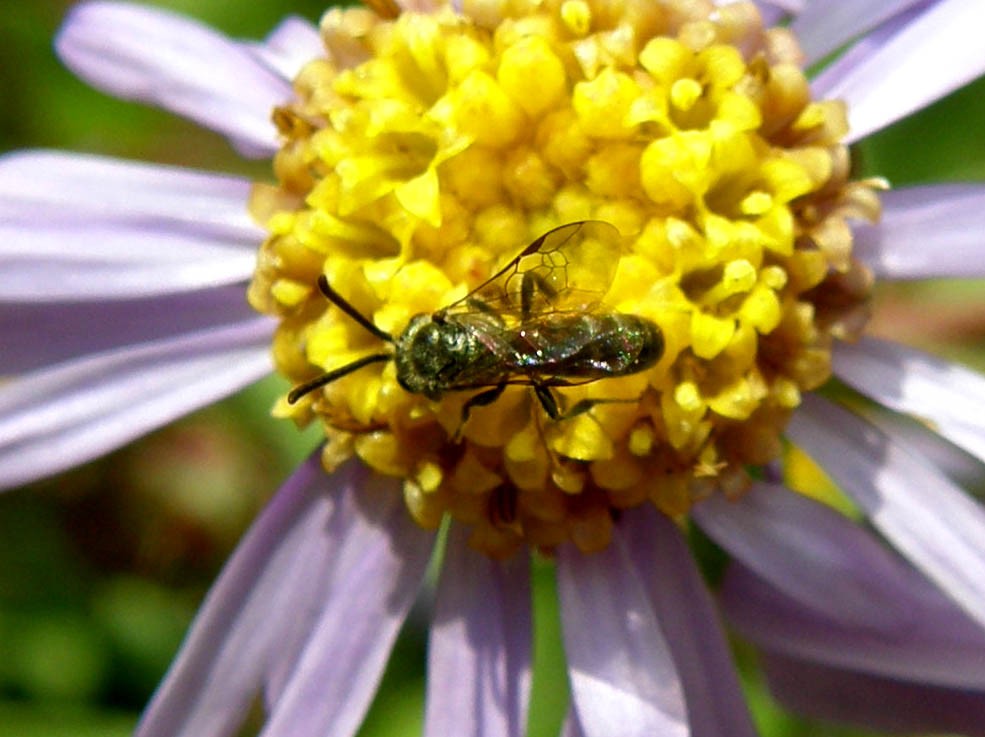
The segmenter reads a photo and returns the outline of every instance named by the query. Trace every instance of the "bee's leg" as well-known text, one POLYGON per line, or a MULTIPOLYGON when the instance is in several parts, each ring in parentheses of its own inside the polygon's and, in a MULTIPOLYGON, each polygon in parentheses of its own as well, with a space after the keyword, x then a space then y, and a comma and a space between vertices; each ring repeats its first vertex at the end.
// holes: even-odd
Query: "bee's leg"
POLYGON ((564 418, 567 412, 562 413, 556 396, 551 392, 550 388, 542 384, 535 383, 533 386, 534 393, 544 410, 552 420, 556 421, 564 418))
POLYGON ((465 402, 462 408, 461 419, 460 424, 453 437, 453 442, 457 442, 460 440, 462 431, 471 414, 472 408, 480 406, 486 406, 496 401, 503 393, 508 385, 505 382, 471 397, 465 402))
POLYGON ((511 484, 504 484, 493 490, 489 498, 489 512, 490 518, 498 526, 509 526, 514 524, 517 518, 518 504, 518 490, 511 484))
POLYGON ((577 402, 570 408, 552 419, 560 421, 570 419, 579 415, 589 412, 598 405, 607 404, 625 403, 632 404, 638 403, 638 399, 614 399, 597 398, 593 399, 583 399, 577 402))
POLYGON ((522 319, 530 318, 533 308, 534 291, 536 287, 552 301, 558 294, 548 283, 544 278, 535 272, 531 271, 523 274, 520 287, 521 307, 521 315, 522 319))

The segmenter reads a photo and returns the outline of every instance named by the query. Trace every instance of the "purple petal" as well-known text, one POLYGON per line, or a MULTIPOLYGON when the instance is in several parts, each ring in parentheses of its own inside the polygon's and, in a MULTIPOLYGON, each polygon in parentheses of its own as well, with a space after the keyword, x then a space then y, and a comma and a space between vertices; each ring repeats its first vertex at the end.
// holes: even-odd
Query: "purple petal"
POLYGON ((272 369, 269 348, 274 323, 265 317, 247 322, 87 357, 6 383, 0 389, 0 488, 9 488, 47 476, 102 455, 174 419, 232 393, 267 374, 272 369))
POLYGON ((146 102, 180 114, 234 140, 263 157, 277 150, 276 131, 269 117, 273 107, 293 97, 289 81, 271 71, 247 46, 231 40, 197 22, 166 11, 138 5, 96 1, 74 6, 57 38, 56 47, 61 58, 72 71, 93 86, 118 97, 146 102))
POLYGON ((877 405, 870 405, 858 408, 859 414, 902 445, 911 453, 925 458, 957 484, 970 493, 980 499, 984 497, 983 490, 985 486, 985 463, 928 428, 926 424, 907 415, 900 414, 877 405))
POLYGON ((985 695, 980 691, 953 690, 916 683, 899 681, 828 667, 767 653, 763 660, 770 689, 777 699, 793 710, 819 718, 862 725, 881 731, 907 733, 950 733, 980 736, 985 735, 985 695))
POLYGON ((84 355, 117 349, 140 343, 174 339, 184 334, 220 329, 255 318, 257 314, 246 302, 242 285, 158 297, 107 301, 61 302, 21 304, 0 302, 0 340, 3 346, 0 374, 11 376, 35 370, 84 355))
POLYGON ((847 142, 854 142, 926 106, 982 74, 985 69, 985 44, 981 43, 979 29, 985 21, 985 5, 978 0, 940 0, 916 15, 904 13, 865 39, 815 79, 812 88, 817 97, 844 99, 848 104, 850 131, 847 142))
POLYGON ((300 620, 309 625, 310 611, 321 598, 332 564, 332 555, 343 541, 326 533, 326 528, 341 515, 342 499, 365 480, 366 474, 358 464, 352 462, 330 478, 324 475, 317 452, 303 464, 274 496, 246 534, 206 598, 177 657, 145 713, 136 732, 137 737, 179 737, 183 735, 202 737, 232 734, 247 718, 251 703, 261 687, 265 670, 269 669, 283 643, 292 640, 292 630, 300 620))
POLYGON ((674 523, 651 507, 646 506, 627 512, 620 526, 625 534, 634 565, 645 588, 661 629, 665 635, 683 684, 691 733, 707 737, 752 737, 756 734, 732 660, 730 650, 714 603, 681 532, 674 523))
MULTIPOLYGON (((317 684, 321 702, 313 711, 323 711, 329 703, 339 717, 322 734, 351 735, 362 716, 392 643, 390 618, 402 621, 427 561, 431 536, 412 526, 402 506, 398 480, 370 476, 358 463, 350 463, 332 477, 325 476, 316 453, 294 474, 255 522, 209 594, 177 658, 138 727, 137 737, 209 737, 232 734, 247 718, 251 702, 265 684, 272 693, 276 712, 290 708, 286 703, 306 679, 320 675, 303 669, 311 648, 325 645, 333 649, 322 657, 336 657, 336 675, 317 684), (336 641, 325 641, 323 632, 335 629, 336 641), (369 627, 383 625, 379 636, 369 627)), ((270 723, 265 734, 279 734, 270 723)))
POLYGON ((576 711, 573 708, 569 707, 561 728, 560 737, 586 737, 578 719, 576 711))
POLYGON ((418 528, 404 508, 399 479, 371 476, 368 482, 360 484, 339 500, 340 510, 320 533, 336 540, 329 569, 323 573, 328 580, 317 613, 284 611, 284 618, 309 617, 314 625, 295 631, 304 638, 303 648, 295 648, 298 636, 287 636, 274 667, 266 701, 273 708, 261 733, 261 737, 348 737, 356 733, 372 700, 398 632, 416 596, 430 558, 434 536, 418 528))
POLYGON ((79 301, 146 297, 240 283, 248 279, 255 269, 257 240, 252 251, 201 232, 182 233, 171 226, 154 226, 80 219, 72 222, 43 223, 0 226, 0 301, 32 303, 75 300, 79 301))
POLYGON ((749 639, 777 651, 897 677, 914 677, 952 686, 985 686, 985 671, 981 667, 985 653, 985 631, 923 577, 882 546, 874 535, 826 506, 779 486, 757 485, 735 503, 719 496, 704 501, 693 510, 694 518, 709 535, 740 562, 729 569, 721 600, 731 622, 749 639))
POLYGON ((574 708, 586 737, 683 736, 690 735, 682 683, 667 642, 661 630, 644 584, 640 579, 624 540, 617 534, 605 551, 585 555, 569 544, 558 549, 557 572, 565 650, 567 655, 574 708))
POLYGON ((806 63, 810 65, 875 27, 925 0, 814 0, 792 21, 791 28, 797 34, 807 58, 806 63))
POLYGON ((0 300, 30 302, 141 297, 243 282, 254 272, 257 245, 264 239, 264 231, 252 223, 245 207, 251 184, 244 180, 178 169, 51 152, 27 152, 1 158, 0 166, 0 300))
POLYGON ((305 19, 295 16, 288 16, 262 42, 251 47, 255 54, 269 67, 284 79, 293 80, 307 63, 316 58, 325 57, 325 49, 317 28, 305 19))
MULTIPOLYGON (((860 602, 839 600, 846 607, 840 616, 802 605, 738 563, 730 567, 722 588, 722 605, 731 625, 746 639, 773 652, 886 677, 917 681, 952 688, 984 688, 985 680, 982 664, 985 657, 985 632, 921 576, 898 562, 889 580, 880 582, 879 598, 890 605, 880 613, 860 602)), ((859 563, 848 574, 854 581, 861 582, 867 578, 854 572, 863 565, 859 563)), ((855 599, 865 599, 866 591, 860 588, 855 599)), ((825 609, 834 609, 833 602, 825 605, 825 609)))
POLYGON ((427 703, 424 734, 435 737, 457 734, 492 737, 521 737, 526 732, 530 679, 531 638, 531 608, 528 557, 525 552, 506 562, 495 561, 470 549, 467 544, 468 531, 454 522, 448 535, 429 642, 427 703))
POLYGON ((766 3, 757 3, 762 21, 764 27, 769 28, 778 24, 789 14, 781 8, 770 5, 766 3))
POLYGON ((897 594, 895 588, 881 585, 881 576, 888 571, 897 572, 889 555, 871 536, 831 509, 780 486, 756 484, 739 500, 733 502, 720 495, 704 500, 692 510, 693 519, 719 545, 790 598, 829 616, 861 622, 877 619, 885 608, 895 602, 897 594))
POLYGON ((894 280, 936 278, 973 278, 985 276, 985 244, 980 236, 985 229, 985 186, 970 184, 921 186, 889 191, 882 194, 883 216, 878 224, 856 224, 855 229, 855 254, 871 268, 877 277, 894 280))
POLYGON ((924 460, 909 454, 908 449, 853 414, 814 395, 807 395, 788 427, 788 435, 825 469, 856 502, 875 526, 920 570, 978 622, 985 623, 985 511, 945 476, 924 460))
POLYGON ((916 416, 930 422, 938 433, 985 461, 985 376, 914 349, 868 337, 854 344, 838 344, 833 361, 834 371, 840 379, 887 407, 916 416))
POLYGON ((177 167, 143 163, 90 155, 44 150, 17 151, 0 157, 0 223, 28 219, 88 216, 112 216, 125 220, 214 226, 246 243, 263 237, 264 231, 254 223, 247 210, 252 183, 242 178, 177 167))

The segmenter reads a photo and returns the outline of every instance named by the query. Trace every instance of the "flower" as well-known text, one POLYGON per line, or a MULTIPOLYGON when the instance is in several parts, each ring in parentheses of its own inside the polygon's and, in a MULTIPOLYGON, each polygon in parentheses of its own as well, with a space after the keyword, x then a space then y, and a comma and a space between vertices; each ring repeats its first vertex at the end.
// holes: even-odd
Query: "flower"
MULTIPOLYGON (((137 733, 205 735, 235 732, 259 693, 266 709, 265 735, 352 734, 358 728, 433 550, 435 526, 451 517, 433 615, 425 733, 523 733, 530 669, 529 552, 534 547, 555 557, 572 699, 567 734, 754 734, 712 600, 680 529, 688 518, 732 556, 718 600, 731 625, 760 648, 778 694, 804 709, 878 725, 980 731, 985 675, 985 511, 951 478, 972 458, 984 460, 981 376, 908 348, 863 336, 871 276, 886 280, 978 275, 983 188, 973 185, 924 186, 883 193, 879 223, 878 180, 852 180, 848 145, 980 75, 985 58, 974 32, 984 11, 976 2, 870 3, 843 16, 818 2, 776 4, 668 2, 467 3, 405 10, 381 0, 367 9, 331 10, 319 30, 289 19, 261 45, 230 41, 186 19, 138 6, 90 1, 75 7, 58 40, 61 57, 83 78, 120 96, 155 102, 225 134, 244 155, 273 158, 277 184, 46 152, 13 153, 0 162, 5 263, 0 286, 15 318, 4 325, 6 373, 24 374, 0 389, 0 480, 12 486, 88 459, 266 374, 272 365, 297 382, 339 369, 347 375, 278 405, 277 414, 323 423, 330 443, 296 472, 257 520, 213 589, 137 733), (507 387, 472 405, 456 383, 414 393, 384 344, 414 317, 454 305, 531 241, 559 226, 573 243, 536 248, 524 300, 567 300, 580 316, 603 290, 617 313, 639 315, 657 330, 639 371, 563 389, 531 371, 533 387, 507 387), (824 467, 889 546, 849 516, 784 487, 781 433, 824 467), (871 404, 813 393, 832 373, 871 404), (606 250, 604 231, 582 222, 611 222, 629 239, 626 252, 606 250), (808 84, 801 68, 862 37, 808 84), (763 30, 759 16, 793 15, 789 29, 763 30), (255 317, 241 302, 247 279, 251 302, 273 317, 255 317), (56 336, 38 344, 38 319, 56 336), (865 698, 846 702, 846 689, 864 689, 865 698), (544 418, 556 401, 563 420, 544 418)), ((494 281, 496 303, 513 309, 517 295, 494 281)))

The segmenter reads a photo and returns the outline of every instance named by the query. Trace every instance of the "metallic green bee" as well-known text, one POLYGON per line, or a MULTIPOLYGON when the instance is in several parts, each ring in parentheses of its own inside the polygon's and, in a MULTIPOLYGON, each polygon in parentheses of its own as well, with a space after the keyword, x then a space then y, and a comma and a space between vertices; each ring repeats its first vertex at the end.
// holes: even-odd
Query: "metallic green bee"
POLYGON ((494 275, 462 299, 435 312, 415 315, 397 338, 376 327, 320 277, 318 283, 325 297, 372 334, 393 347, 387 351, 371 354, 300 385, 289 392, 288 401, 293 404, 308 393, 371 363, 394 361, 399 385, 405 390, 437 401, 448 392, 480 390, 463 405, 463 425, 472 408, 493 403, 509 385, 530 385, 547 415, 557 421, 586 411, 603 400, 584 400, 564 411, 552 389, 636 373, 654 366, 663 354, 664 344, 661 328, 645 317, 606 310, 601 303, 610 286, 621 254, 621 236, 615 227, 602 221, 579 221, 560 226, 539 237, 494 275))

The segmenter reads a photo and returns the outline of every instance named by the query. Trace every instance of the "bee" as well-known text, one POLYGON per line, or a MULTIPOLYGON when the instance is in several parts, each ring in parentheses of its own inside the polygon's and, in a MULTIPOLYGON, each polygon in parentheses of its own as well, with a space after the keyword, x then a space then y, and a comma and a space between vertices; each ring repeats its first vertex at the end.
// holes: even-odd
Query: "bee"
POLYGON ((621 255, 622 237, 613 225, 599 221, 577 221, 557 227, 538 237, 500 270, 461 299, 434 312, 415 315, 397 338, 379 328, 334 290, 323 275, 318 280, 319 289, 328 300, 373 335, 390 346, 386 350, 366 356, 295 387, 287 397, 291 404, 313 391, 370 364, 394 361, 398 384, 405 390, 438 401, 448 392, 478 391, 462 405, 463 426, 473 408, 493 403, 511 385, 528 385, 551 420, 562 420, 584 412, 606 399, 583 400, 565 411, 554 389, 642 372, 656 364, 664 353, 662 330, 649 318, 607 310, 601 303, 612 282, 621 255))

